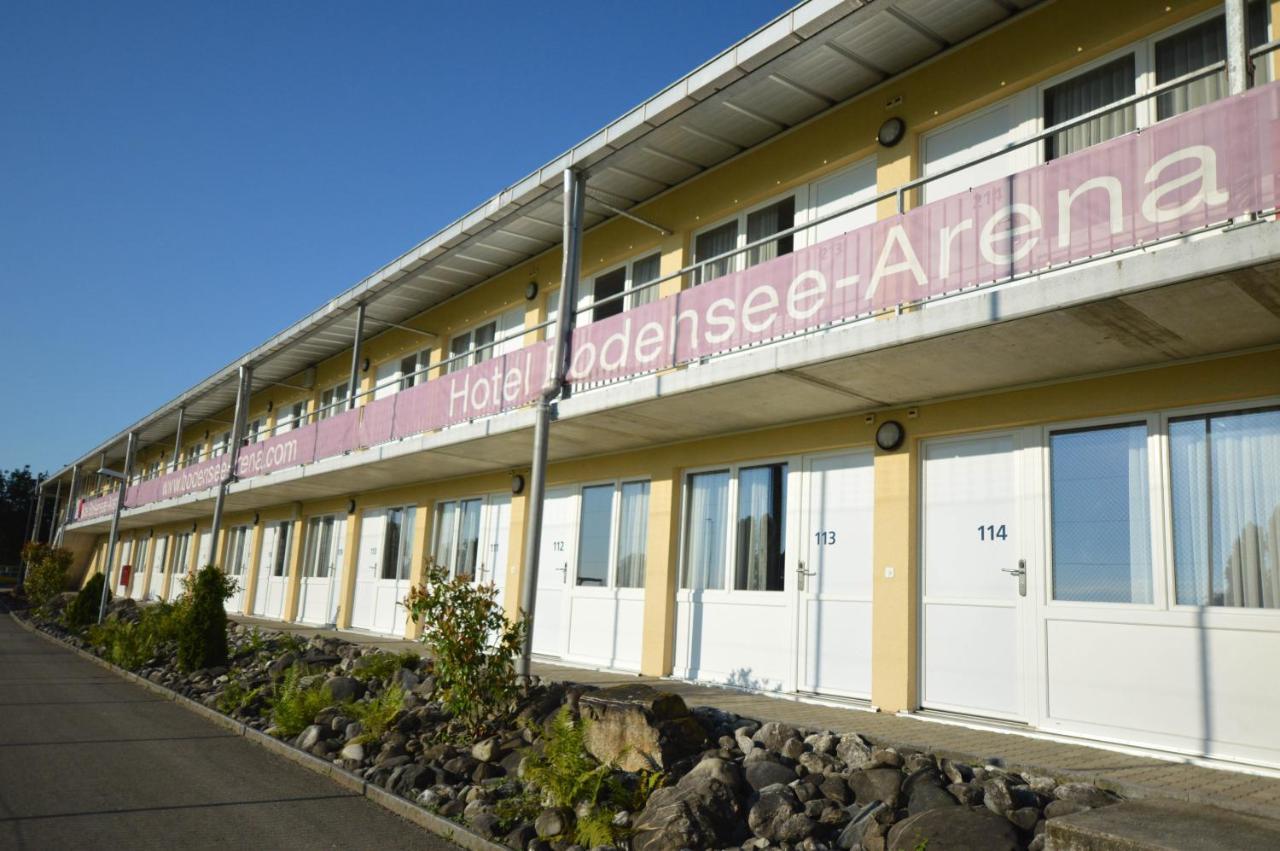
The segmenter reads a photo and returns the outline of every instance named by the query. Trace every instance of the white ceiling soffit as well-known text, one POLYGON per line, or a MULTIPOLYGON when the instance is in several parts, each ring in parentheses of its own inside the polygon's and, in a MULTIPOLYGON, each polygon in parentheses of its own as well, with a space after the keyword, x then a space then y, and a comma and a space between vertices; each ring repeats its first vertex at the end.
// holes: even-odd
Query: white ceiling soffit
MULTIPOLYGON (((290 377, 351 346, 356 304, 366 303, 366 336, 407 319, 560 244, 563 170, 572 165, 586 172, 590 194, 621 210, 645 201, 1037 4, 1040 0, 810 0, 793 8, 523 179, 505 189, 276 336, 81 457, 80 463, 92 464, 106 451, 108 463, 121 460, 128 431, 137 430, 140 447, 173 440, 179 408, 185 406, 187 423, 221 412, 234 403, 237 366, 254 363, 254 391, 290 377)), ((589 197, 584 225, 590 228, 615 214, 589 197)))

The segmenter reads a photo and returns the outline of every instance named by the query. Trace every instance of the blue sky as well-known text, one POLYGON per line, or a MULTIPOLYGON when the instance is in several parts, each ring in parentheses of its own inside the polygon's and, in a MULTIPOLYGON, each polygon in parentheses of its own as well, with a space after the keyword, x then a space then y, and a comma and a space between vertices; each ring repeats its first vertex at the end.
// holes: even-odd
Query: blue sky
POLYGON ((8 369, 0 431, 0 468, 56 469, 214 371, 789 7, 785 0, 512 3, 308 2, 29 2, 0 4, 0 286, 3 302, 0 360, 8 369))

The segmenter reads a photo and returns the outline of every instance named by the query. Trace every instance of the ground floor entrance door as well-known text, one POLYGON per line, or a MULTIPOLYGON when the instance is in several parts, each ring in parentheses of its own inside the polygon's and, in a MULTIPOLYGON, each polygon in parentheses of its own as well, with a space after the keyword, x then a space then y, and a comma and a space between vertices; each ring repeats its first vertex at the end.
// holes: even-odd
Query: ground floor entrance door
POLYGON ((509 494, 499 493, 488 496, 481 540, 479 562, 477 566, 477 581, 482 584, 492 584, 497 590, 496 600, 500 604, 504 603, 509 557, 511 499, 509 494))
POLYGON ((298 618, 301 622, 317 625, 331 625, 336 623, 340 567, 344 560, 346 520, 334 514, 309 518, 307 522, 302 576, 300 581, 298 618))
POLYGON ((279 620, 283 615, 284 598, 288 580, 292 538, 292 521, 283 521, 269 524, 264 530, 258 565, 257 586, 254 598, 253 615, 279 620))
POLYGON ((245 583, 248 577, 248 570, 252 547, 253 527, 245 525, 230 529, 224 569, 228 577, 235 585, 235 589, 225 603, 226 611, 233 613, 242 613, 245 596, 245 583))
POLYGON ((1026 720, 1029 697, 1024 681, 1027 609, 1025 561, 1033 536, 1020 514, 1019 436, 1015 433, 934 440, 924 443, 921 497, 921 704, 925 708, 1020 721, 1026 720))
POLYGON ((166 588, 165 599, 171 602, 177 600, 185 591, 185 581, 189 573, 190 548, 192 533, 184 533, 175 536, 169 561, 169 575, 166 588))
POLYGON ((571 571, 571 561, 576 545, 577 498, 576 488, 550 488, 546 493, 544 502, 532 643, 533 652, 540 655, 560 657, 564 655, 566 639, 565 592, 571 571))
POLYGON ((146 600, 157 600, 162 598, 166 561, 168 553, 168 536, 162 536, 154 539, 150 556, 149 575, 146 594, 146 600))
POLYGON ((353 627, 386 634, 403 634, 407 613, 403 603, 409 592, 415 507, 410 505, 366 511, 363 516, 355 567, 356 571, 351 623, 353 627))
POLYGON ((198 547, 198 556, 196 566, 197 571, 213 562, 214 552, 214 543, 211 532, 211 528, 207 527, 199 530, 198 547))
POLYGON ((797 569, 800 627, 800 688, 804 691, 862 699, 871 698, 872 544, 874 509, 873 454, 868 450, 809 457, 805 462, 802 543, 797 569))

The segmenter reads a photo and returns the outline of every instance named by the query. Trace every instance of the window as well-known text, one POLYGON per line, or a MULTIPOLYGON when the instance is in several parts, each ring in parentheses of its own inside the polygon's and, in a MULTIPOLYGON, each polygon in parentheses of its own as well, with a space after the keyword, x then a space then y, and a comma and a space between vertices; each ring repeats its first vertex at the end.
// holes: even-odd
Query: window
MULTIPOLYGON (((810 189, 811 208, 809 221, 871 199, 876 195, 876 182, 875 159, 870 159, 815 182, 810 189)), ((872 224, 876 221, 877 213, 874 203, 860 208, 821 223, 808 230, 811 242, 823 241, 860 227, 872 224)))
POLYGON ((246 445, 255 443, 265 437, 265 417, 258 417, 247 423, 244 435, 244 444, 246 445))
POLYGON ((344 381, 323 391, 321 395, 320 407, 317 411, 317 420, 322 420, 336 415, 346 410, 349 399, 349 381, 344 381))
MULTIPOLYGON (((1047 128, 1100 108, 1135 93, 1137 76, 1135 54, 1130 53, 1051 87, 1044 91, 1044 123, 1047 128)), ((1045 140, 1045 160, 1049 161, 1134 130, 1137 126, 1135 106, 1130 105, 1051 136, 1045 140)))
POLYGON ((1177 604, 1189 605, 1280 609, 1280 456, 1280 408, 1177 418, 1169 423, 1170 475, 1176 595, 1177 604))
MULTIPOLYGON (((1154 49, 1155 84, 1159 85, 1226 59, 1225 17, 1218 15, 1155 42, 1154 49)), ((1157 97, 1156 120, 1162 120, 1222 98, 1226 93, 1226 72, 1221 70, 1214 74, 1189 83, 1157 97)), ((1255 48, 1267 41, 1267 9, 1264 3, 1254 1, 1247 6, 1248 47, 1255 48)), ((1268 77, 1269 60, 1255 61, 1255 76, 1262 78, 1268 77)))
POLYGON ((735 590, 783 591, 785 561, 785 545, 786 463, 741 469, 738 478, 738 497, 735 590))
POLYGON ((271 564, 271 575, 275 577, 284 577, 288 575, 289 569, 289 557, 291 541, 292 523, 288 521, 283 521, 275 524, 274 548, 271 564))
POLYGON ((229 449, 231 437, 231 432, 228 430, 215 437, 211 446, 210 457, 215 457, 226 453, 229 449))
POLYGON ((660 254, 656 253, 631 261, 597 276, 585 282, 579 295, 579 307, 626 292, 625 296, 592 308, 591 313, 579 315, 579 322, 593 322, 657 300, 658 286, 649 287, 642 290, 630 291, 635 287, 656 280, 660 277, 660 254))
POLYGON ((1105 603, 1151 603, 1153 599, 1149 482, 1147 458, 1147 429, 1146 422, 1057 432, 1050 434, 1050 468, 1053 600, 1105 603))
POLYGON ((724 570, 727 546, 726 524, 728 509, 729 470, 714 472, 691 474, 688 480, 689 495, 686 523, 684 570, 680 587, 695 590, 724 588, 724 570))
POLYGON ((199 462, 201 454, 201 446, 197 444, 187 447, 184 453, 182 466, 188 467, 199 462))
POLYGON ((231 576, 239 576, 243 573, 249 554, 249 549, 251 545, 250 528, 242 526, 232 529, 228 550, 229 557, 225 566, 224 572, 231 576))
MULTIPOLYGON (((791 228, 796 224, 797 197, 792 194, 695 235, 694 242, 694 262, 708 259, 791 228)), ((745 255, 739 254, 712 262, 695 270, 693 283, 698 284, 791 253, 795 245, 794 235, 786 235, 746 251, 745 255)))
POLYGON ((645 481, 624 481, 605 484, 583 486, 579 492, 577 559, 575 577, 575 585, 587 587, 643 588, 647 546, 647 526, 649 483, 645 481))
POLYGON ((274 430, 274 434, 279 435, 300 427, 305 423, 307 403, 303 401, 285 407, 278 417, 274 430))
POLYGON ((411 565, 412 534, 415 512, 413 505, 388 509, 386 513, 384 537, 382 552, 381 578, 385 580, 409 580, 411 565))
POLYGON ((481 514, 484 502, 483 498, 472 498, 459 501, 451 501, 438 504, 436 511, 437 516, 434 555, 436 563, 447 568, 452 576, 470 581, 475 581, 481 523, 481 514))
POLYGON ((303 576, 310 578, 327 578, 334 574, 336 565, 335 516, 312 517, 308 522, 303 569, 303 576))
POLYGON ((603 587, 608 584, 609 564, 611 553, 612 514, 614 486, 610 485, 582 487, 580 505, 578 560, 576 578, 576 585, 603 587))
MULTIPOLYGON (((186 573, 188 568, 190 539, 190 533, 176 535, 169 563, 169 573, 186 573)), ((171 590, 172 597, 176 592, 171 590)))
POLYGON ((373 397, 375 400, 387 397, 427 380, 425 372, 420 372, 428 367, 430 359, 430 350, 424 350, 403 357, 393 359, 378 365, 375 374, 375 385, 373 397))
POLYGON ((492 320, 456 335, 450 341, 450 357, 456 359, 449 362, 446 372, 451 373, 488 360, 496 355, 506 354, 521 347, 521 341, 518 335, 523 326, 524 308, 519 306, 509 310, 492 320), (499 340, 503 341, 494 345, 499 340))
POLYGON ((627 482, 622 484, 617 554, 616 583, 617 587, 635 588, 644 587, 646 565, 649 482, 627 482))

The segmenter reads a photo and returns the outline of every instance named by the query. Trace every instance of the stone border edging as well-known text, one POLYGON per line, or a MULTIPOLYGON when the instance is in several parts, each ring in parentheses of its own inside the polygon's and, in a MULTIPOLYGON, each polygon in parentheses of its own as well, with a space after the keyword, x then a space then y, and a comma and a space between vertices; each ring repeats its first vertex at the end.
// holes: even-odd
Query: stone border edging
POLYGON ((83 649, 63 641, 9 612, 10 617, 25 630, 61 647, 69 650, 107 670, 208 720, 220 727, 317 774, 323 775, 381 807, 454 844, 471 851, 511 851, 507 847, 493 842, 461 825, 430 812, 378 786, 370 785, 362 778, 342 768, 296 748, 176 692, 119 667, 83 649))

